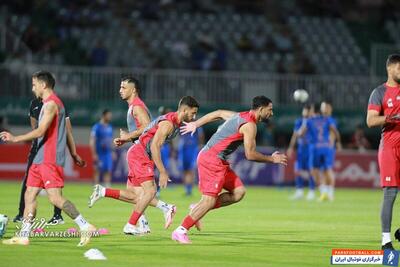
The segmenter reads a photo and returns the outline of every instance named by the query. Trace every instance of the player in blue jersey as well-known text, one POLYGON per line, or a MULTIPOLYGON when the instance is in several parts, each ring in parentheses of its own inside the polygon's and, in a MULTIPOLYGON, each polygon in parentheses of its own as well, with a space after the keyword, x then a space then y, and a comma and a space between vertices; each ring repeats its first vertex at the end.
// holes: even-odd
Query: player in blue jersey
POLYGON ((97 184, 100 182, 100 176, 104 177, 103 178, 103 182, 106 187, 110 187, 111 183, 112 161, 113 130, 110 122, 112 118, 112 113, 106 108, 102 113, 100 121, 93 126, 91 132, 90 141, 90 145, 93 157, 93 160, 96 166, 94 176, 94 183, 97 184))
POLYGON ((180 171, 183 173, 183 182, 185 186, 185 192, 186 196, 192 196, 192 188, 194 183, 195 177, 196 160, 198 155, 200 146, 204 143, 204 130, 200 127, 191 135, 187 134, 185 135, 181 135, 179 140, 178 147, 178 162, 180 171))
POLYGON ((295 174, 295 180, 296 190, 294 194, 291 199, 295 200, 303 198, 304 194, 304 180, 308 181, 309 189, 306 199, 309 200, 313 200, 315 197, 315 182, 313 177, 311 173, 312 165, 312 148, 310 132, 308 132, 303 136, 298 136, 297 132, 302 125, 304 120, 306 120, 314 115, 314 107, 311 105, 304 105, 302 112, 302 117, 297 119, 295 122, 293 134, 292 135, 287 153, 288 157, 292 156, 294 150, 296 150, 296 158, 294 170, 295 174))
MULTIPOLYGON (((313 155, 312 174, 319 185, 321 195, 319 200, 323 201, 328 199, 332 201, 333 199, 333 191, 331 191, 331 187, 326 185, 331 185, 333 181, 333 170, 332 172, 333 163, 331 149, 331 141, 330 136, 332 132, 337 142, 340 147, 340 135, 332 118, 322 115, 319 106, 315 106, 315 112, 316 115, 305 121, 303 123, 298 132, 298 136, 304 136, 307 132, 310 136, 313 147, 313 155)), ((321 105, 323 109, 326 106, 321 105)))
MULTIPOLYGON (((328 158, 330 161, 327 165, 331 167, 323 174, 324 183, 326 187, 326 194, 322 197, 323 199, 327 198, 333 201, 334 197, 335 178, 333 170, 336 155, 336 151, 343 149, 340 140, 336 138, 336 134, 331 129, 329 138, 330 140, 330 146, 328 152, 328 158)), ((321 111, 322 115, 330 119, 337 129, 337 121, 332 116, 333 109, 332 104, 328 101, 323 101, 321 104, 321 111)))

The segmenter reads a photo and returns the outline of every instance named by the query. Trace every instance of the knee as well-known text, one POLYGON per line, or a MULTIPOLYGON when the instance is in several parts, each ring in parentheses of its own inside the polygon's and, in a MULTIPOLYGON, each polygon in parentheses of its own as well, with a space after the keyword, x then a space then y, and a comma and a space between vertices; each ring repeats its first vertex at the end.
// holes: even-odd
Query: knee
POLYGON ((198 205, 200 205, 204 207, 209 210, 210 209, 211 209, 215 206, 216 202, 217 199, 213 197, 206 197, 208 198, 203 198, 199 203, 198 205))
POLYGON ((241 201, 244 197, 246 193, 246 189, 243 187, 241 188, 239 188, 235 190, 234 195, 234 201, 237 202, 241 201))
POLYGON ((60 206, 60 202, 61 200, 60 196, 54 195, 49 195, 48 198, 51 204, 55 205, 56 206, 60 206))

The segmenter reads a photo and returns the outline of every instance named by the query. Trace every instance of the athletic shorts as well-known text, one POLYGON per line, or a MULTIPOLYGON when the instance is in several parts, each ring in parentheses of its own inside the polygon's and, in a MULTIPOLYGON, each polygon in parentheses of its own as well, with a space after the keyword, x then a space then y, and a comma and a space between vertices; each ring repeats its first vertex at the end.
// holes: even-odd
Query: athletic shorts
POLYGON ((106 172, 111 172, 112 170, 112 163, 113 165, 112 158, 112 153, 108 153, 104 154, 99 154, 98 157, 98 161, 97 165, 99 172, 103 173, 106 172))
POLYGON ((333 168, 334 154, 332 148, 328 147, 315 147, 313 150, 313 168, 324 170, 332 169, 333 168))
POLYGON ((206 152, 200 152, 197 160, 199 179, 199 188, 201 193, 208 196, 217 197, 223 188, 231 193, 234 189, 244 185, 240 179, 230 167, 228 162, 220 159, 215 156, 217 155, 211 155, 206 152))
POLYGON ((29 170, 26 185, 30 187, 39 187, 47 189, 50 188, 64 188, 64 178, 63 167, 59 166, 55 164, 47 163, 42 163, 40 164, 32 164, 29 170))
POLYGON ((130 186, 139 187, 143 182, 148 181, 154 181, 154 162, 148 157, 147 153, 142 145, 139 143, 131 146, 127 152, 128 172, 128 178, 127 185, 130 186))
POLYGON ((380 171, 381 187, 396 187, 400 188, 400 147, 385 147, 383 148, 379 148, 378 155, 378 160, 380 171))
POLYGON ((296 171, 303 170, 310 171, 308 170, 312 169, 313 163, 313 151, 311 146, 305 146, 301 147, 298 147, 296 155, 295 168, 296 171))
POLYGON ((196 159, 198 154, 198 150, 197 147, 193 149, 194 148, 185 148, 183 147, 178 150, 178 162, 179 170, 182 171, 187 171, 194 170, 194 169, 196 166, 196 159))

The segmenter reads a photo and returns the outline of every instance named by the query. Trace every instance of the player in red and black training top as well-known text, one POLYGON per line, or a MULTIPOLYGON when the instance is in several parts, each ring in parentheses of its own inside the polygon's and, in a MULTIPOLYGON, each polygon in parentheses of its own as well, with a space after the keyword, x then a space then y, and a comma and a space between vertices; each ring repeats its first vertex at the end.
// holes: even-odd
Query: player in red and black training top
POLYGON ((278 163, 286 165, 287 159, 286 155, 275 152, 270 156, 264 155, 256 151, 256 143, 257 123, 267 120, 273 114, 272 107, 273 109, 272 101, 268 98, 264 96, 258 96, 253 98, 252 109, 248 111, 238 113, 224 110, 219 110, 208 114, 201 118, 197 121, 186 125, 182 127, 182 133, 193 132, 199 127, 209 122, 219 119, 225 120, 225 123, 221 125, 200 152, 197 159, 199 178, 199 188, 202 194, 201 200, 191 210, 182 223, 172 234, 172 239, 184 244, 191 243, 187 234, 188 230, 194 225, 199 229, 199 220, 204 216, 212 209, 230 205, 238 202, 245 196, 245 189, 241 180, 231 168, 227 160, 230 155, 243 143, 247 160, 261 162, 278 163), (221 192, 224 188, 227 192, 221 192))
MULTIPOLYGON (((390 237, 393 205, 400 185, 400 55, 395 54, 388 57, 386 65, 388 77, 386 83, 381 85, 374 89, 370 96, 367 115, 367 123, 368 127, 373 127, 380 126, 382 130, 381 138, 378 155, 378 159, 380 171, 380 177, 384 195, 381 211, 382 243, 382 249, 393 249, 390 237)), ((395 238, 400 241, 400 228, 395 233, 395 238)))

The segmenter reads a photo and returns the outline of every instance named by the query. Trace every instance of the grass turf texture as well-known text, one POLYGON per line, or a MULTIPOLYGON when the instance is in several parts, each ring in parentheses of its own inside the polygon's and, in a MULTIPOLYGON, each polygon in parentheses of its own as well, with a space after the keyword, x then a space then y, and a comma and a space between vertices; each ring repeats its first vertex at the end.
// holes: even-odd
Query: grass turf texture
MULTIPOLYGON (((108 228, 111 234, 93 239, 89 245, 82 248, 76 247, 79 238, 31 238, 30 246, 7 246, 0 243, 0 266, 69 266, 219 266, 330 266, 331 248, 380 249, 380 229, 379 214, 381 198, 381 190, 361 190, 339 189, 336 193, 336 200, 332 203, 324 203, 288 200, 292 190, 271 188, 249 187, 244 200, 237 204, 210 212, 203 220, 203 231, 199 232, 194 228, 189 232, 193 245, 180 245, 170 239, 171 233, 179 224, 188 211, 188 205, 200 198, 197 189, 193 197, 184 197, 182 186, 172 186, 162 192, 162 199, 178 206, 178 212, 173 224, 167 231, 163 229, 164 220, 160 210, 150 207, 146 212, 153 233, 143 237, 125 236, 121 230, 131 214, 131 205, 111 199, 100 199, 91 210, 87 206, 87 200, 92 191, 91 185, 68 183, 63 194, 71 200, 88 220, 99 228, 108 228), (102 251, 109 260, 103 261, 89 261, 82 254, 90 248, 96 248, 102 251)), ((16 212, 20 184, 16 182, 0 182, 0 213, 8 215, 12 219, 16 212)), ((37 217, 50 218, 53 210, 46 197, 39 196, 38 211, 37 217)), ((63 214, 66 224, 59 226, 53 226, 45 231, 63 231, 71 227, 76 227, 73 221, 63 214)), ((399 226, 398 206, 395 205, 392 232, 399 226)), ((16 224, 9 222, 7 232, 3 238, 9 238, 14 234, 16 224)), ((397 242, 393 242, 396 248, 400 247, 397 242)), ((119 189, 124 185, 117 185, 119 189)))

